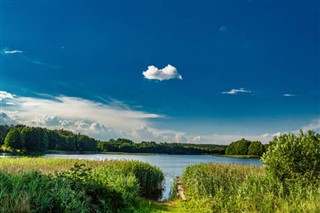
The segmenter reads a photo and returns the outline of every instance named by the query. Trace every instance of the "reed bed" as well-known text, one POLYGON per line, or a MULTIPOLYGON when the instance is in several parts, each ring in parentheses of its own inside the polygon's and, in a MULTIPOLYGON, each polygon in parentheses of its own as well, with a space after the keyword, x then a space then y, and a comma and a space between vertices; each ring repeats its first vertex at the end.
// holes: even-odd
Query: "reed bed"
POLYGON ((1 201, 0 212, 134 212, 135 207, 139 206, 141 202, 141 196, 148 198, 155 198, 161 195, 164 176, 160 169, 149 164, 136 161, 100 161, 65 159, 26 158, 12 158, 8 159, 0 159, 0 199, 1 201), (154 193, 158 193, 156 197, 154 193))
POLYGON ((320 188, 302 183, 297 182, 292 185, 287 185, 273 179, 266 175, 263 168, 253 166, 227 165, 207 163, 203 164, 188 166, 184 171, 182 177, 185 190, 188 201, 179 203, 182 210, 186 212, 271 212, 320 212, 320 188))

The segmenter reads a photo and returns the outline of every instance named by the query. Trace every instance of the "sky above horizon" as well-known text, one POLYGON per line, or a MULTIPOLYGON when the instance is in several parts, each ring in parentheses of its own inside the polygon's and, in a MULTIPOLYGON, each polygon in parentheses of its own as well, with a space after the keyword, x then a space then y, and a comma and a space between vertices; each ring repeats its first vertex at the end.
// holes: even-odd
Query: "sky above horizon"
POLYGON ((0 124, 22 124, 52 128, 62 128, 89 135, 101 140, 123 137, 139 142, 143 140, 224 144, 243 138, 268 142, 273 136, 281 133, 312 129, 319 132, 320 128, 320 1, 127 1, 40 1, 14 1, 1 0, 0 54, 1 58, 0 97, 1 110, 0 124))

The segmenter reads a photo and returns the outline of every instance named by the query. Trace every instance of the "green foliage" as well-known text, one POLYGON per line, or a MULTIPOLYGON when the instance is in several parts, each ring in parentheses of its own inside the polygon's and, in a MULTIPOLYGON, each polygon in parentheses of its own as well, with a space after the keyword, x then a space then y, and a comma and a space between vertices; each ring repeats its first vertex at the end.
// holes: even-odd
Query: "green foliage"
POLYGON ((67 151, 69 150, 71 151, 76 150, 75 142, 74 137, 70 136, 66 136, 62 134, 61 134, 59 130, 47 130, 48 142, 48 149, 53 150, 63 150, 67 151))
POLYGON ((231 165, 223 165, 208 163, 189 166, 184 170, 182 177, 185 193, 187 198, 187 202, 179 202, 180 212, 271 212, 320 212, 320 189, 318 185, 314 184, 305 184, 301 180, 289 185, 276 180, 270 176, 266 176, 263 168, 249 166, 231 165))
POLYGON ((26 127, 22 128, 21 132, 25 142, 25 148, 27 152, 43 152, 47 150, 48 144, 48 137, 45 131, 44 131, 40 128, 29 127, 26 127))
POLYGON ((300 179, 305 181, 309 183, 315 183, 319 182, 320 178, 320 135, 312 131, 308 131, 307 135, 301 131, 299 135, 297 136, 293 134, 284 134, 274 138, 270 146, 265 154, 263 155, 262 160, 265 165, 266 170, 269 175, 279 180, 284 183, 293 183, 300 179))
POLYGON ((265 149, 263 145, 260 141, 253 141, 255 142, 251 142, 250 146, 248 148, 248 155, 262 156, 265 150, 265 149))
POLYGON ((107 173, 111 171, 116 171, 120 174, 123 174, 127 176, 133 175, 137 179, 139 186, 139 192, 141 196, 148 198, 157 199, 162 196, 164 176, 163 172, 158 168, 147 163, 136 161, 115 161, 114 163, 106 165, 102 170, 107 173))
POLYGON ((78 135, 77 140, 77 150, 80 151, 96 151, 97 149, 97 142, 96 140, 85 135, 78 135))
POLYGON ((22 135, 18 129, 14 128, 12 128, 7 134, 4 141, 4 145, 11 150, 20 150, 24 149, 24 140, 22 136, 22 135))
MULTIPOLYGON (((155 183, 160 171, 163 179, 163 174, 159 169, 148 164, 135 161, 110 161, 102 162, 77 160, 75 165, 71 169, 48 174, 26 171, 17 171, 13 168, 9 170, 2 167, 11 162, 15 163, 15 167, 30 163, 27 159, 41 163, 37 166, 28 168, 39 168, 50 167, 53 163, 58 170, 61 165, 68 164, 69 161, 62 159, 21 158, 15 159, 3 159, 7 162, 0 164, 0 197, 1 203, 0 208, 0 212, 108 212, 121 212, 125 213, 134 212, 137 206, 142 211, 146 207, 141 206, 141 200, 140 196, 144 190, 150 191, 155 187, 150 185, 155 183), (88 168, 84 163, 91 165, 88 168), (98 167, 91 167, 94 165, 98 167), (140 177, 136 174, 139 173, 140 177)), ((163 185, 159 182, 158 185, 163 185)))
POLYGON ((6 136, 10 129, 11 128, 7 125, 0 125, 0 146, 4 144, 4 141, 6 136))
POLYGON ((244 139, 241 139, 241 140, 233 142, 230 144, 228 146, 226 150, 226 155, 250 155, 261 156, 265 150, 264 147, 261 142, 257 141, 252 142, 248 140, 244 139))
POLYGON ((0 208, 0 212, 41 212, 88 212, 87 201, 81 199, 82 193, 80 192, 73 191, 68 184, 59 183, 54 179, 48 176, 43 175, 37 172, 31 172, 20 174, 4 174, 0 171, 0 197, 1 203, 0 208))
POLYGON ((97 146, 101 150, 107 152, 116 152, 139 153, 155 153, 178 154, 224 154, 226 146, 222 145, 206 144, 198 144, 176 143, 157 143, 152 141, 148 142, 144 141, 140 143, 134 143, 127 139, 118 139, 116 140, 112 139, 107 142, 99 142, 97 146))

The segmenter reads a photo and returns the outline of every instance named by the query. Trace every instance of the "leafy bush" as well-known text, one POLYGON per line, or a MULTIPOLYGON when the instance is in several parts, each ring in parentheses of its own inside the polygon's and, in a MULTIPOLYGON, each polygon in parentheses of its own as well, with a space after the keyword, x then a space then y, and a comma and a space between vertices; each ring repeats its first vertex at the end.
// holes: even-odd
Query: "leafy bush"
POLYGON ((293 183, 299 179, 303 180, 307 183, 315 183, 319 182, 320 178, 320 135, 312 131, 308 131, 306 135, 301 131, 299 135, 297 136, 293 134, 285 134, 274 138, 270 146, 265 154, 263 155, 262 160, 265 165, 265 169, 269 175, 284 183, 293 183))

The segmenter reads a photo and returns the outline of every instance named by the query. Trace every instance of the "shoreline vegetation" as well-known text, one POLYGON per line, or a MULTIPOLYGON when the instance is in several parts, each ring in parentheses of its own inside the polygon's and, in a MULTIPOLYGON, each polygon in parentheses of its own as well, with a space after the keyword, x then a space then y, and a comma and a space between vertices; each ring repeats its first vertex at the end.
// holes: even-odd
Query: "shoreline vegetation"
MULTIPOLYGON (((162 202, 156 200, 161 197, 163 189, 164 174, 159 168, 146 163, 136 161, 120 160, 95 161, 91 160, 64 159, 33 157, 9 158, 0 158, 0 212, 52 212, 53 210, 63 212, 135 212, 139 213, 146 212, 150 213, 171 212, 272 212, 320 212, 320 135, 312 131, 305 133, 301 131, 299 135, 285 134, 276 137, 266 146, 243 139, 232 143, 226 148, 224 156, 244 157, 238 154, 251 154, 253 150, 263 151, 261 159, 264 165, 263 167, 228 164, 203 163, 186 167, 181 176, 181 180, 187 200, 183 202, 176 197, 177 186, 173 185, 170 199, 162 202)), ((17 146, 13 142, 21 140, 20 133, 26 145, 29 137, 37 141, 42 133, 35 137, 29 134, 32 130, 23 130, 19 133, 12 129, 8 140, 5 136, 5 145, 17 146), (24 131, 28 132, 27 137, 23 135, 24 131)), ((78 135, 76 139, 75 147, 82 147, 85 140, 78 135)), ((124 139, 111 141, 115 144, 130 144, 134 143, 124 139)), ((72 139, 64 139, 71 144, 72 139)), ((84 152, 78 148, 75 152, 84 152)), ((85 145, 91 148, 91 143, 85 145)), ((47 141, 51 137, 47 136, 47 141)), ((64 152, 69 150, 59 150, 64 152)))
POLYGON ((243 139, 233 142, 228 145, 206 144, 180 143, 169 143, 165 142, 157 143, 153 141, 143 141, 139 143, 136 143, 128 139, 120 138, 107 141, 100 141, 86 135, 76 134, 70 131, 61 129, 59 130, 50 130, 45 128, 35 127, 30 127, 22 125, 9 126, 7 125, 0 125, 0 153, 11 153, 14 155, 24 155, 35 156, 43 154, 99 154, 97 153, 120 154, 130 153, 137 154, 171 154, 194 155, 218 155, 220 156, 227 155, 231 157, 237 157, 250 158, 260 156, 266 151, 267 146, 258 141, 250 141, 243 139))

